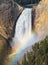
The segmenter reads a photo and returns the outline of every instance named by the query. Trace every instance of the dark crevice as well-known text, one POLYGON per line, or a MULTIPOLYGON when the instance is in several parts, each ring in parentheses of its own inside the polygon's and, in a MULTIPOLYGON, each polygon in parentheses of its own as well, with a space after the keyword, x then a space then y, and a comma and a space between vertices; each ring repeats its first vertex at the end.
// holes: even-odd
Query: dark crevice
POLYGON ((19 18, 22 12, 21 12, 16 19, 14 24, 13 31, 13 38, 15 34, 15 30, 18 18, 19 18))
POLYGON ((37 14, 35 13, 35 9, 33 9, 32 12, 32 29, 33 31, 35 26, 34 25, 35 16, 37 14))
POLYGON ((0 36, 0 37, 4 38, 6 40, 8 48, 11 49, 10 43, 9 39, 7 39, 1 35, 0 36))
POLYGON ((20 5, 26 7, 26 5, 31 4, 37 4, 42 0, 13 0, 16 2, 20 5))

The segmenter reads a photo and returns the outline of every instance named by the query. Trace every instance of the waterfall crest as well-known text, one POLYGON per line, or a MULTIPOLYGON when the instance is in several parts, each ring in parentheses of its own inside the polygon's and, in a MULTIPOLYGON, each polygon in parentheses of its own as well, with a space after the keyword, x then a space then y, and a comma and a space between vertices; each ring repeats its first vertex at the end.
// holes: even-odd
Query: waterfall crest
POLYGON ((32 19, 31 21, 32 17, 31 19, 32 15, 31 12, 32 14, 32 8, 25 8, 20 16, 17 21, 15 28, 15 32, 13 40, 14 44, 13 43, 10 45, 14 46, 19 42, 25 37, 26 34, 27 36, 31 34, 32 31, 31 30, 32 26, 31 28, 32 19))

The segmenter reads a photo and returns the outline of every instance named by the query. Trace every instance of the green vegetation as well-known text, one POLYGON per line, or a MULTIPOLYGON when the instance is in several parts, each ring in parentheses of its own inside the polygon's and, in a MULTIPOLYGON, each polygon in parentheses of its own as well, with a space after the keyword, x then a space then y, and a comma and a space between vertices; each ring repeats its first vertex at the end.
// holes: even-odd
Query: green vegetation
POLYGON ((28 53, 24 55, 23 59, 21 64, 18 63, 18 65, 48 65, 48 37, 46 37, 43 41, 39 42, 32 46, 32 50, 30 52, 26 52, 28 53))
POLYGON ((14 0, 14 1, 23 6, 27 5, 28 4, 35 4, 40 3, 38 2, 42 0, 14 0))

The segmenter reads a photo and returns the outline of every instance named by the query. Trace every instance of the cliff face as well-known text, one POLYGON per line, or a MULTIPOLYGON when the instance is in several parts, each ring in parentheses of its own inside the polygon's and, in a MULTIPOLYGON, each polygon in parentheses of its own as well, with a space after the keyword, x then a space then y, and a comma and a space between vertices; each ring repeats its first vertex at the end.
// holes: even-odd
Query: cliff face
POLYGON ((35 24, 35 31, 39 33, 37 34, 41 35, 39 36, 42 37, 46 35, 48 35, 48 0, 42 0, 38 5, 36 8, 35 21, 34 26, 35 24))
POLYGON ((4 61, 6 60, 4 60, 6 57, 10 52, 9 50, 11 50, 10 44, 8 39, 11 39, 13 36, 15 23, 17 19, 21 12, 22 12, 23 8, 21 7, 17 4, 12 1, 8 0, 0 0, 0 64, 3 65, 4 65, 4 61), (3 62, 3 63, 2 64, 2 62, 3 62))
POLYGON ((10 2, 5 2, 0 5, 0 33, 3 37, 7 38, 11 38, 13 35, 13 28, 16 20, 20 13, 22 12, 23 8, 18 5, 15 3, 13 4, 13 2, 9 1, 10 2), (11 3, 12 3, 12 4, 11 4, 11 3))
MULTIPOLYGON (((0 60, 1 60, 0 63, 1 65, 4 65, 4 63, 2 64, 2 62, 4 62, 4 60, 6 56, 5 55, 8 54, 10 51, 9 50, 11 50, 11 47, 9 46, 9 42, 8 39, 11 39, 13 37, 14 26, 15 26, 15 23, 18 17, 22 11, 24 9, 21 7, 20 6, 12 1, 9 0, 0 0, 1 2, 0 2, 0 60), (5 51, 3 52, 3 51, 5 51), (3 53, 5 53, 3 54, 3 53), (1 61, 3 61, 1 62, 1 61)), ((35 25, 35 31, 38 32, 39 34, 41 34, 42 37, 42 34, 45 34, 46 33, 48 34, 48 8, 47 7, 48 6, 48 0, 43 0, 36 6, 35 11, 37 13, 35 14, 35 20, 34 21, 36 22, 34 24, 35 25), (41 32, 41 31, 43 31, 41 32), (46 32, 45 31, 46 31, 46 32)), ((7 65, 6 63, 5 65, 7 65)))

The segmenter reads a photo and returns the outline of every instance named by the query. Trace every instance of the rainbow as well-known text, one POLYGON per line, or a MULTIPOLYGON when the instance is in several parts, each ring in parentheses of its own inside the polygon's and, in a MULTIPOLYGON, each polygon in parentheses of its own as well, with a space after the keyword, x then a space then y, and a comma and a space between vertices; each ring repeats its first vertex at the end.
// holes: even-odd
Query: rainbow
POLYGON ((19 42, 21 43, 17 43, 17 45, 13 48, 12 52, 13 53, 9 55, 8 58, 11 58, 9 63, 7 64, 9 65, 13 65, 14 62, 19 53, 23 51, 21 50, 24 50, 28 44, 29 41, 30 43, 30 39, 34 37, 34 33, 30 34, 28 34, 24 36, 24 38, 19 42))
POLYGON ((17 65, 13 63, 17 62, 16 61, 17 59, 17 55, 18 57, 19 55, 25 48, 30 46, 34 44, 34 43, 39 41, 43 39, 41 37, 40 39, 40 34, 35 33, 37 32, 33 32, 30 34, 25 35, 25 37, 19 42, 21 43, 17 43, 17 45, 13 48, 12 52, 13 53, 8 56, 8 57, 10 60, 7 65, 17 65))

